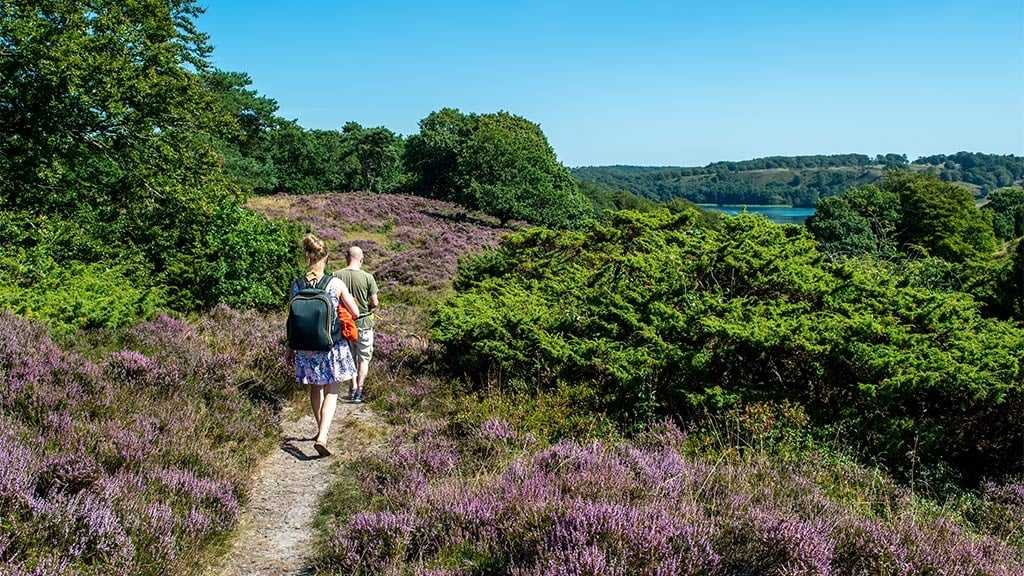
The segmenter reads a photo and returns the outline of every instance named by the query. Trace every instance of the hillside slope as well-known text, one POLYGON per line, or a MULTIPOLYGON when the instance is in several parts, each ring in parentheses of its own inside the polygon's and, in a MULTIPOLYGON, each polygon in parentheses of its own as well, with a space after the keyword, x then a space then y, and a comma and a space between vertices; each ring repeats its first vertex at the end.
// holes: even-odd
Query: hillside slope
POLYGON ((634 194, 654 200, 664 201, 679 197, 698 203, 735 204, 791 204, 799 206, 813 206, 819 198, 835 195, 851 187, 873 183, 880 179, 886 167, 906 167, 916 171, 935 173, 945 180, 962 182, 980 196, 997 187, 1008 185, 1024 177, 1024 158, 1011 155, 1006 156, 961 152, 956 154, 925 157, 908 164, 906 157, 892 154, 873 158, 860 154, 816 156, 770 157, 737 162, 716 162, 703 167, 603 166, 574 168, 573 173, 579 180, 627 190, 634 194))

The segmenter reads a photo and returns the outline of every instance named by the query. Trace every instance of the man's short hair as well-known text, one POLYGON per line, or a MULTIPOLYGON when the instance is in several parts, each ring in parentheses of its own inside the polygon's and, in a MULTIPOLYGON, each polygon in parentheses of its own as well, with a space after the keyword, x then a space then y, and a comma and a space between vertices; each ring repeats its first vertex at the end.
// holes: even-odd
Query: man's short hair
POLYGON ((363 252, 361 248, 357 245, 353 245, 348 248, 346 255, 346 260, 350 263, 355 259, 362 260, 363 256, 363 252))

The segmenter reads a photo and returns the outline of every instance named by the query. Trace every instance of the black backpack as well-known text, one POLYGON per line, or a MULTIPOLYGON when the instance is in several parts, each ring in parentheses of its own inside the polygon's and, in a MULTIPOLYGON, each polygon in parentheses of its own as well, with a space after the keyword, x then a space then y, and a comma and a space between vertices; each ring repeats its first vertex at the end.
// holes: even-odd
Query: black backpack
POLYGON ((330 351, 336 343, 341 341, 341 331, 336 310, 326 289, 334 275, 326 271, 318 283, 312 284, 305 279, 297 279, 293 285, 299 286, 299 290, 290 301, 287 322, 287 334, 288 346, 293 350, 316 351, 330 351))

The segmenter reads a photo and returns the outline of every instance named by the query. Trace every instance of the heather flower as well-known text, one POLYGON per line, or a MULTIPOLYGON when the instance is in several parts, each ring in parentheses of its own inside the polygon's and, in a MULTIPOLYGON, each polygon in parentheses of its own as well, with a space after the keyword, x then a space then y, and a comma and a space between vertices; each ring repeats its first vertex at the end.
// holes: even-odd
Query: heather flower
POLYGON ((509 423, 503 420, 496 418, 491 418, 483 422, 480 427, 480 432, 482 437, 488 440, 495 441, 508 441, 514 439, 516 435, 515 431, 509 423))
POLYGON ((153 320, 141 323, 132 328, 128 333, 129 339, 134 345, 171 354, 176 352, 193 350, 197 336, 193 328, 183 321, 162 315, 153 320))
POLYGON ((413 576, 464 576, 465 572, 460 570, 445 568, 432 568, 418 567, 413 572, 413 576))
POLYGON ((736 520, 728 530, 735 541, 732 548, 724 551, 732 565, 754 567, 765 573, 802 575, 809 576, 826 576, 831 574, 834 544, 828 526, 819 521, 803 521, 776 510, 752 509, 736 520))
POLYGON ((115 561, 129 557, 133 554, 134 547, 111 502, 94 494, 85 492, 72 496, 60 495, 43 503, 38 503, 33 512, 56 528, 69 554, 74 557, 93 556, 115 561))
POLYGON ((186 515, 184 523, 184 530, 186 534, 193 538, 198 539, 204 537, 210 530, 212 526, 212 521, 206 513, 194 507, 186 515))
POLYGON ((35 483, 34 472, 37 465, 37 460, 32 450, 18 441, 10 431, 6 429, 5 423, 0 419, 0 507, 4 500, 24 501, 30 497, 35 483))
POLYGON ((79 452, 57 454, 47 457, 43 462, 38 475, 37 490, 47 494, 58 492, 69 494, 75 494, 88 487, 102 476, 103 470, 90 454, 79 452))
POLYGON ((30 568, 27 564, 9 563, 0 564, 0 576, 65 576, 70 574, 69 560, 66 558, 45 557, 35 562, 34 566, 30 568))
POLYGON ((113 378, 131 383, 136 382, 143 384, 153 383, 154 377, 159 368, 159 364, 155 361, 138 352, 130 350, 122 350, 108 356, 106 369, 109 375, 113 378))
POLYGON ((65 406, 58 409, 49 411, 44 419, 44 424, 48 433, 52 436, 66 438, 70 433, 73 427, 73 418, 65 406))
POLYGON ((128 426, 118 422, 109 422, 107 426, 107 435, 118 457, 125 462, 140 462, 156 452, 159 441, 161 429, 159 421, 152 417, 144 416, 136 416, 128 426))
POLYGON ((425 512, 420 515, 421 524, 432 533, 434 540, 452 543, 471 541, 485 545, 495 543, 499 537, 497 520, 504 507, 510 503, 500 501, 495 495, 487 491, 469 494, 461 484, 441 484, 426 492, 420 500, 425 506, 425 512))
POLYGON ((148 505, 145 511, 146 527, 147 531, 157 544, 159 552, 164 556, 170 558, 174 557, 174 533, 177 523, 173 512, 169 506, 162 502, 156 502, 148 505))
POLYGON ((101 402, 109 395, 109 390, 95 389, 100 372, 94 364, 75 354, 67 353, 54 344, 43 327, 4 311, 0 313, 0 406, 13 404, 18 397, 31 406, 42 408, 53 408, 70 401, 75 401, 88 396, 95 402, 98 395, 101 402))
POLYGON ((1020 511, 1020 516, 1023 523, 1024 521, 1024 483, 1015 483, 1003 485, 999 485, 990 481, 984 485, 983 490, 984 496, 992 502, 1020 511))
POLYGON ((145 478, 137 472, 125 469, 121 469, 112 475, 103 477, 98 480, 92 488, 97 493, 110 500, 116 500, 131 494, 139 493, 145 488, 146 484, 145 478))
POLYGON ((154 566, 153 560, 179 558, 214 532, 232 527, 240 512, 235 484, 221 478, 240 481, 261 442, 240 443, 243 459, 209 458, 207 442, 194 431, 211 428, 243 440, 266 437, 273 423, 267 409, 252 406, 234 383, 269 375, 279 349, 279 325, 272 319, 255 320, 250 314, 219 310, 218 318, 200 322, 202 334, 182 321, 162 317, 129 330, 128 341, 137 349, 114 351, 99 366, 58 347, 38 324, 0 312, 0 517, 5 528, 14 526, 14 540, 0 534, 0 570, 18 574, 70 574, 71 564, 95 574, 151 574, 170 566, 154 566), (260 333, 260 345, 248 340, 246 348, 215 336, 218 324, 260 333), (194 462, 205 474, 167 466, 171 463, 194 462), (63 561, 55 564, 37 554, 46 548, 63 561), (173 509, 190 511, 176 519, 173 509))
POLYGON ((221 515, 220 521, 222 526, 228 526, 234 522, 240 511, 240 505, 230 485, 225 482, 207 478, 202 478, 189 471, 177 469, 162 469, 153 473, 154 478, 165 485, 169 489, 185 496, 197 503, 207 503, 213 505, 221 515))
MULTIPOLYGON (((827 496, 808 474, 767 461, 708 462, 681 454, 680 434, 663 428, 664 442, 645 437, 638 443, 581 443, 567 440, 508 461, 475 453, 486 460, 484 467, 431 468, 425 456, 440 446, 458 455, 459 441, 472 446, 473 438, 452 439, 443 421, 419 422, 420 430, 401 429, 384 452, 370 462, 363 489, 387 507, 339 525, 332 541, 340 551, 329 560, 343 572, 404 573, 450 560, 452 551, 483 561, 495 572, 523 575, 574 574, 637 574, 660 576, 757 573, 782 575, 941 574, 1014 575, 1022 573, 1021 553, 995 537, 974 535, 948 519, 926 521, 910 516, 884 519, 859 515, 827 496)), ((480 436, 505 437, 508 424, 496 419, 481 426, 480 436)), ((992 500, 1015 502, 1017 491, 1013 488, 990 488, 992 500)), ((894 487, 888 496, 905 508, 912 505, 903 492, 894 487)))
POLYGON ((601 547, 594 545, 589 545, 574 550, 558 549, 546 551, 539 563, 528 569, 516 569, 512 571, 512 576, 624 576, 628 573, 627 566, 609 560, 607 553, 601 547))
POLYGON ((415 527, 414 517, 407 513, 385 512, 361 512, 354 514, 345 527, 336 532, 333 542, 343 566, 352 571, 361 569, 369 573, 381 572, 393 563, 404 559, 415 527))

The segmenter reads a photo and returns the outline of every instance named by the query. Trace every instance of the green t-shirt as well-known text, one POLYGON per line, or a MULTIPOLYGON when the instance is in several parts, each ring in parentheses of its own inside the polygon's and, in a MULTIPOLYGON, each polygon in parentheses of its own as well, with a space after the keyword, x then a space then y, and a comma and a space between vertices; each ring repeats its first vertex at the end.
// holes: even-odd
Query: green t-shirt
POLYGON ((358 328, 362 330, 374 329, 374 319, 370 307, 370 303, 374 295, 378 294, 378 287, 372 274, 359 270, 346 268, 333 273, 345 284, 356 303, 360 313, 356 323, 358 328))

